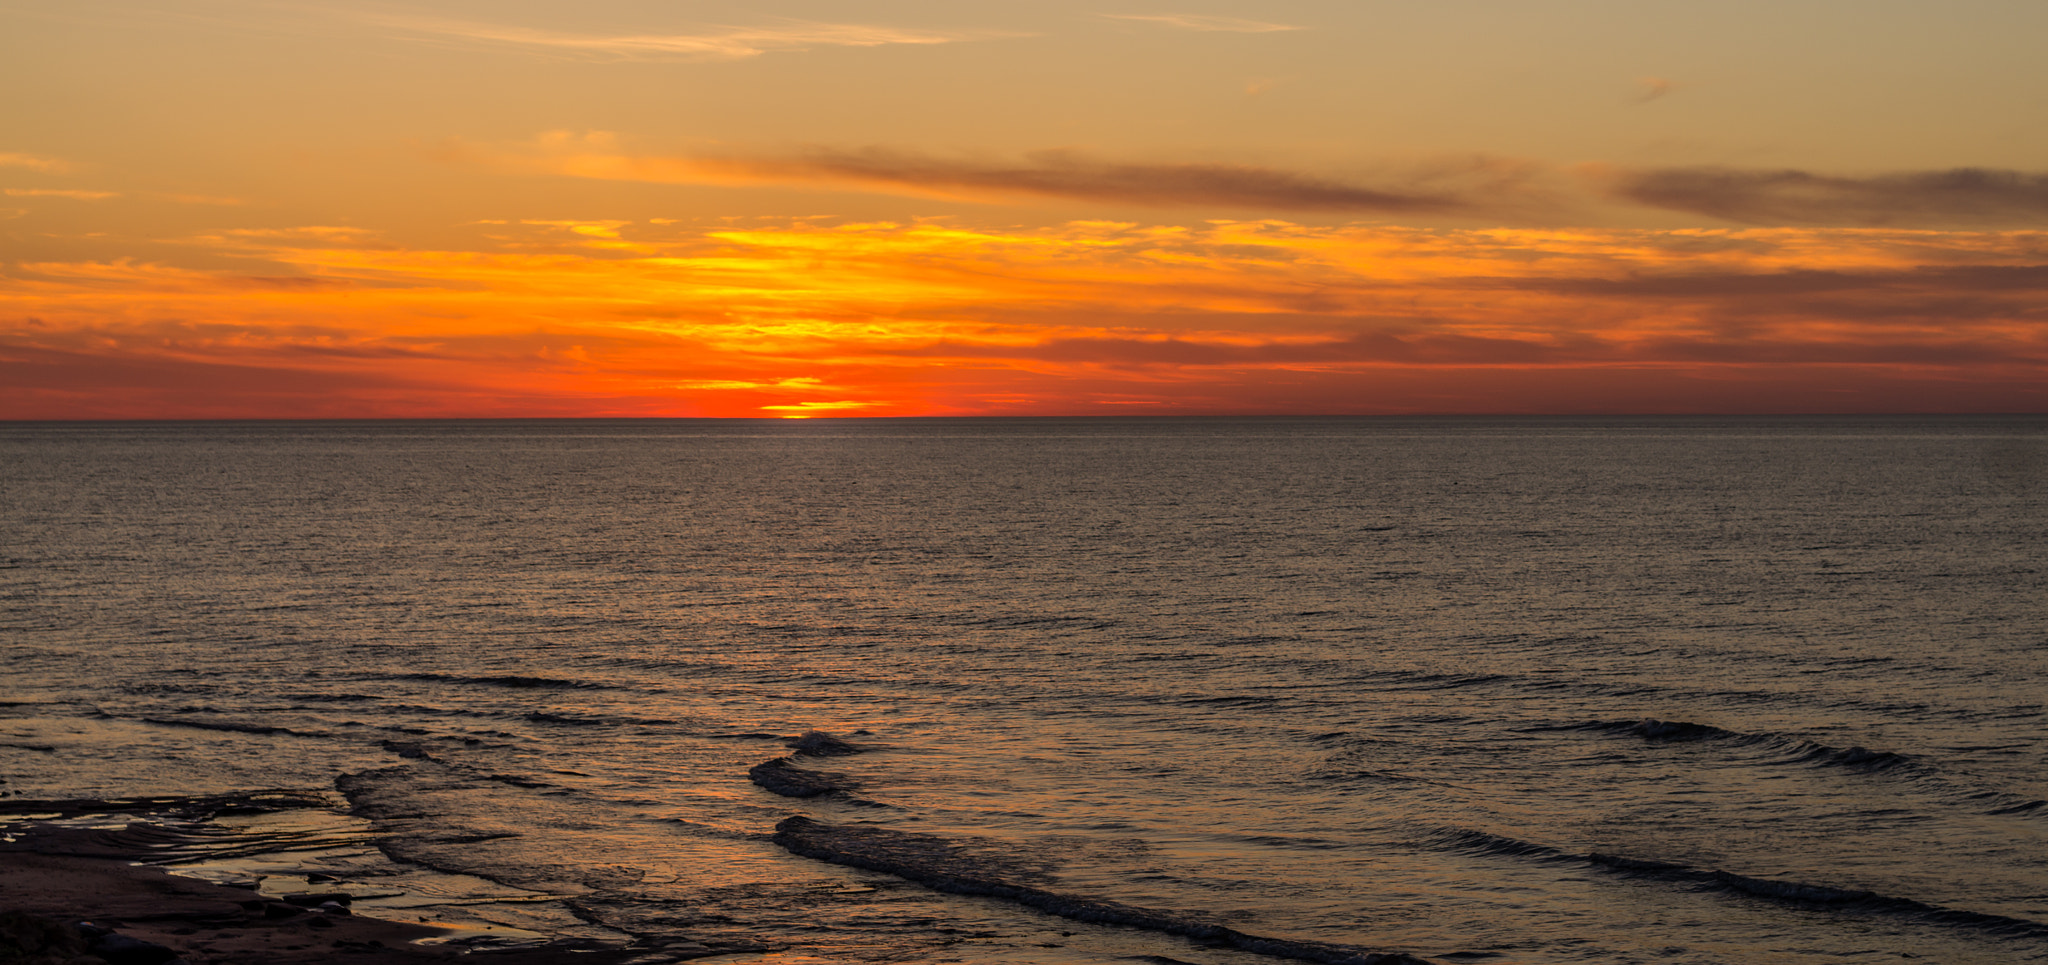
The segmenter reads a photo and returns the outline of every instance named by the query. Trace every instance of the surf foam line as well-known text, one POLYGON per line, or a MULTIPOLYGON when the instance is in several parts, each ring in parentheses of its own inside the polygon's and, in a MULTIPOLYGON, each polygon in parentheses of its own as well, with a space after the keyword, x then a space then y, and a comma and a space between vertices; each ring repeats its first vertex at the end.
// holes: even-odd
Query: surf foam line
POLYGON ((1429 965, 1428 961, 1398 952, 1376 952, 1345 945, 1259 936, 1176 913, 1136 907, 1112 901, 1067 895, 978 873, 949 857, 956 849, 941 837, 870 827, 825 824, 802 816, 793 816, 778 823, 772 840, 789 852, 815 860, 889 874, 944 892, 1003 899, 1071 920, 1156 931, 1267 956, 1334 965, 1429 965))
POLYGON ((1750 876, 1723 870, 1697 868, 1681 864, 1594 852, 1581 854, 1487 832, 1457 828, 1437 828, 1433 835, 1455 850, 1476 854, 1580 865, 1637 878, 1699 886, 1708 890, 1734 893, 1801 907, 1823 907, 1872 915, 1897 916, 1924 923, 1978 930, 2006 937, 2048 938, 2048 923, 1957 909, 1869 891, 1750 876))

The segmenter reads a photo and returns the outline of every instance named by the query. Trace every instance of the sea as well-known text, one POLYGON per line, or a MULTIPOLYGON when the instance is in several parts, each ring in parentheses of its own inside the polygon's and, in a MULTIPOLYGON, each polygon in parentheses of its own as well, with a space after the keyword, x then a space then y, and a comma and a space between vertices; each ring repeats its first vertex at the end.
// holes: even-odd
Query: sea
POLYGON ((664 960, 783 963, 1389 962, 2003 965, 2048 957, 2048 417, 1192 418, 0 423, 0 790, 12 820, 143 824, 171 870, 280 891, 347 888, 362 912, 441 921, 476 941, 622 941, 664 960), (190 800, 212 794, 243 802, 195 815, 190 800))

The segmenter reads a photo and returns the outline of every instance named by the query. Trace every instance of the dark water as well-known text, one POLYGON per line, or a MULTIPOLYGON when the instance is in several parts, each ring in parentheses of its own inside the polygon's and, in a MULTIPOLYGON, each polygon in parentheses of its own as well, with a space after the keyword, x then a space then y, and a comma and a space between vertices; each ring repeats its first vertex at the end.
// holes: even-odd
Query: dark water
POLYGON ((1102 420, 1 425, 0 789, 24 799, 338 786, 337 812, 243 819, 240 834, 315 841, 274 867, 373 874, 364 832, 489 921, 746 953, 720 961, 1263 962, 1399 950, 1441 962, 2048 962, 2048 419, 1102 420), (748 775, 813 728, 842 736, 863 753, 802 754, 758 774, 815 798, 771 794, 748 775))

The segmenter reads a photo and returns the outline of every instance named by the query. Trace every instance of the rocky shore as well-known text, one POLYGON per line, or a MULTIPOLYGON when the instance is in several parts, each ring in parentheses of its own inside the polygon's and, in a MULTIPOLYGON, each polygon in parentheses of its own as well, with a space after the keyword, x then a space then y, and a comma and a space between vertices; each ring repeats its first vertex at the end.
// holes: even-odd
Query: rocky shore
MULTIPOLYGON (((107 802, 40 802, 47 821, 10 822, 0 843, 0 964, 22 965, 285 965, 453 962, 479 952, 500 965, 606 965, 676 961, 659 950, 576 939, 515 943, 467 940, 462 930, 358 914, 347 890, 269 894, 177 875, 143 862, 153 856, 132 847, 136 828, 115 830, 63 823, 68 811, 106 810, 107 802)), ((27 802, 8 802, 11 811, 27 802)))

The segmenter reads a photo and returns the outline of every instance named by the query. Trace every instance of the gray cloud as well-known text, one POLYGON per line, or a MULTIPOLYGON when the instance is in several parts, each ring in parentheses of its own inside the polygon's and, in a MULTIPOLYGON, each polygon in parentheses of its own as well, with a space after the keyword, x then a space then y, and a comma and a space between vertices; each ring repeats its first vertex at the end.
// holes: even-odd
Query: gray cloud
POLYGON ((2048 174, 1976 168, 1907 172, 1861 177, 1825 175, 1796 169, 1762 170, 1715 167, 1686 167, 1599 172, 1611 194, 1639 204, 1753 224, 1918 225, 2003 225, 2048 223, 2048 174))
MULTIPOLYGON (((1452 213, 1472 206, 1458 191, 1423 185, 1366 186, 1252 165, 1188 163, 1124 163, 1096 160, 1066 150, 1030 153, 1021 165, 935 158, 880 149, 861 151, 816 151, 792 160, 720 160, 712 163, 726 170, 770 178, 854 181, 918 192, 1029 195, 1152 206, 1218 206, 1259 209, 1333 212, 1452 213)), ((1485 176, 1500 181, 1499 172, 1485 172, 1485 176)))

